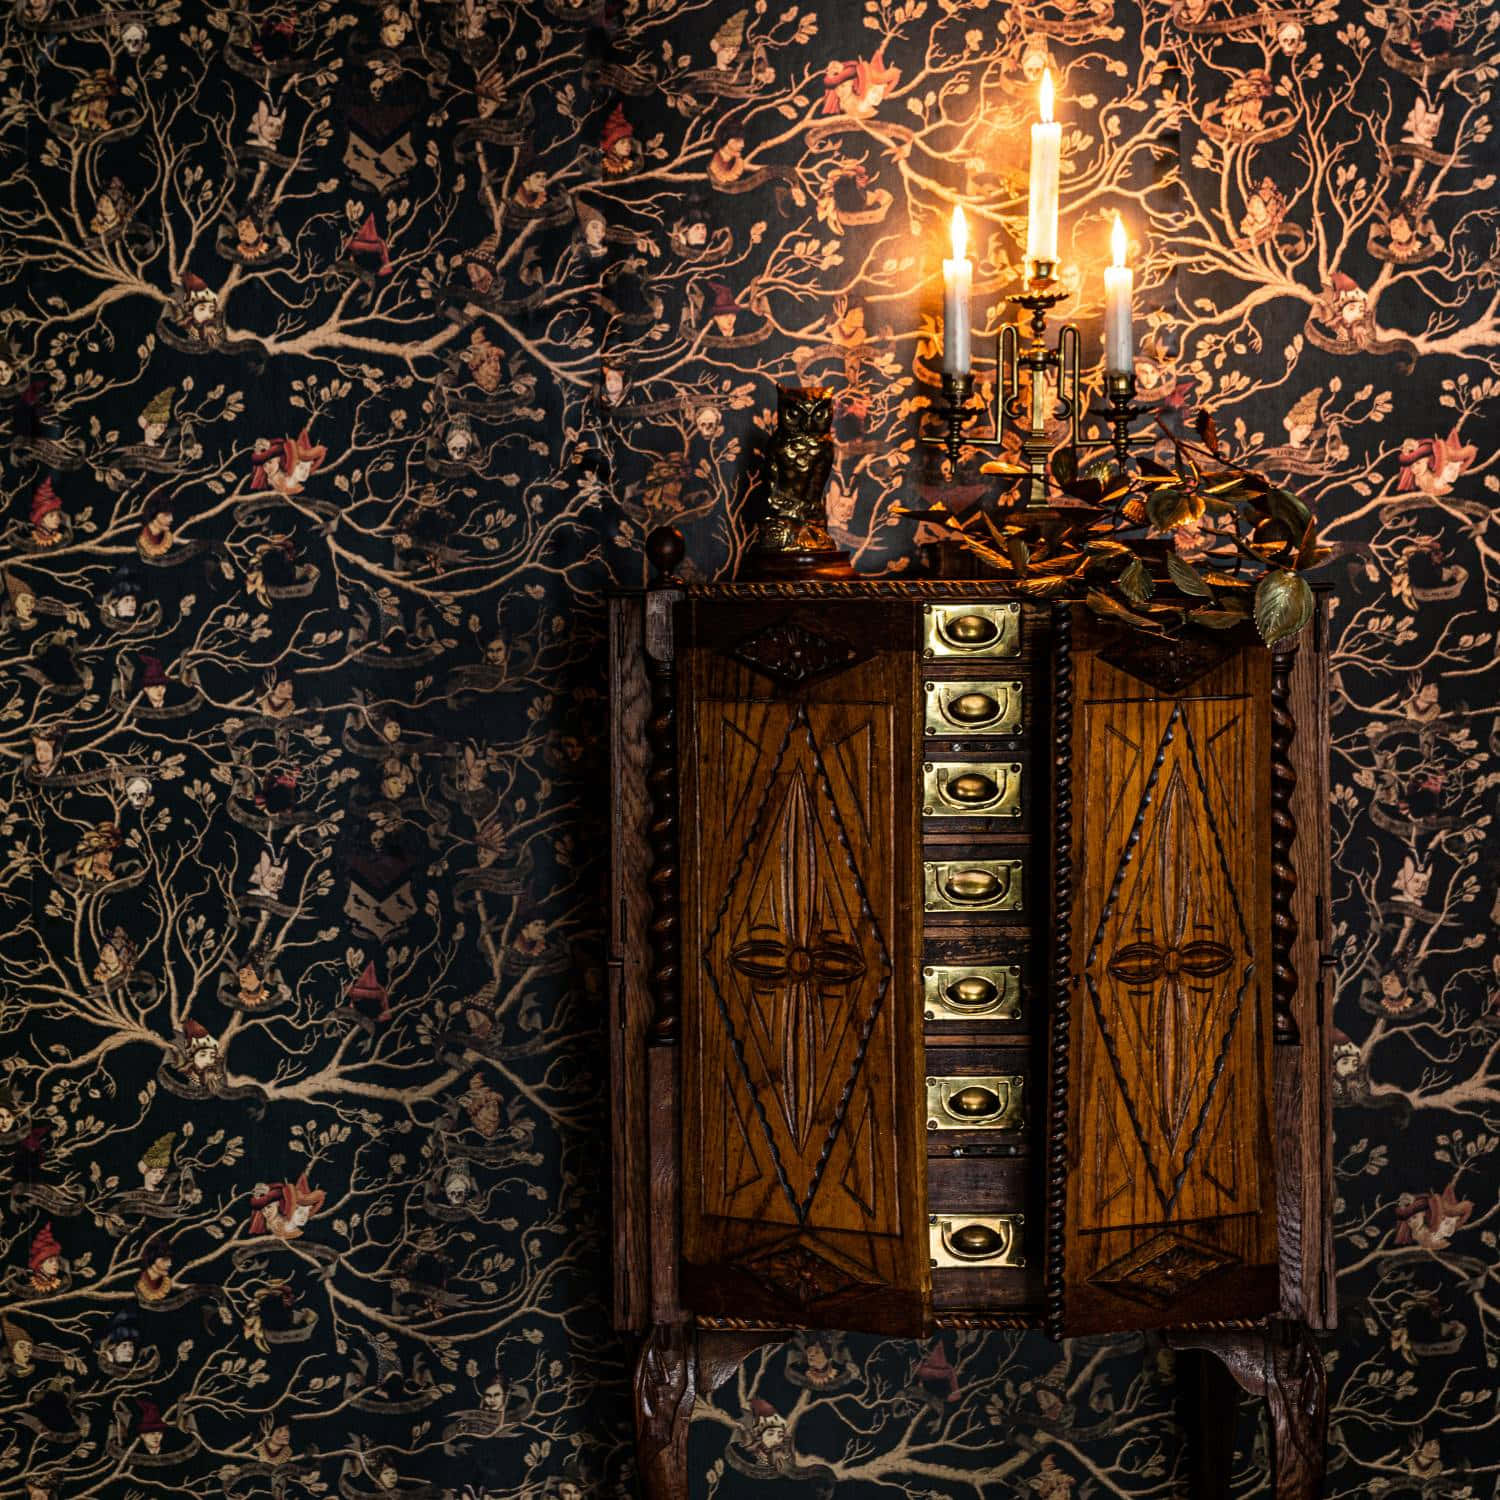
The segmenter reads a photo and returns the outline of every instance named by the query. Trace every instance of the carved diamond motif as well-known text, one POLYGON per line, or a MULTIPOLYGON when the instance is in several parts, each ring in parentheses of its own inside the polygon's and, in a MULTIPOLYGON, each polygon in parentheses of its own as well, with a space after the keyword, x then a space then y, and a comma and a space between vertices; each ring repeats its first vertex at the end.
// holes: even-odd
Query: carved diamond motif
POLYGON ((874 654, 869 650, 858 648, 838 635, 816 633, 795 622, 783 622, 768 626, 743 639, 732 649, 731 656, 758 671, 793 686, 815 678, 846 669, 874 654))
POLYGON ((814 1252, 805 1244, 799 1243, 776 1247, 739 1264, 774 1293, 805 1307, 813 1303, 833 1297, 855 1284, 844 1269, 814 1252))
POLYGON ((1083 974, 1097 1025, 1154 1188, 1166 1212, 1172 1212, 1199 1145, 1255 966, 1242 906, 1213 814, 1212 798, 1180 704, 1167 721, 1135 816, 1132 834, 1125 841, 1083 974))
POLYGON ((1216 1247, 1198 1242, 1172 1232, 1164 1232, 1156 1235, 1127 1255, 1105 1267, 1090 1278, 1091 1282, 1130 1300, 1155 1308, 1165 1308, 1207 1279, 1239 1263, 1239 1258, 1216 1247))
MULTIPOLYGON (((705 970, 754 1105, 753 1127, 762 1131, 784 1195, 799 1220, 805 1221, 853 1096, 871 1029, 890 985, 891 961, 838 813, 825 762, 803 707, 794 710, 769 783, 704 949, 705 970)), ((851 1160, 844 1185, 852 1198, 872 1210, 873 1173, 851 1160)), ((855 1141, 869 1155, 870 1141, 855 1141)))

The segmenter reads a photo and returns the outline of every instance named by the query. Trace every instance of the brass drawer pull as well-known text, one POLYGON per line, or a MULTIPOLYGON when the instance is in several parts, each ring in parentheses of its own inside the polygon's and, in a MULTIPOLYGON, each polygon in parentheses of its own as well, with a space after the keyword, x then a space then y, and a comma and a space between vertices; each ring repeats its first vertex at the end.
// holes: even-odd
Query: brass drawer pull
POLYGON ((1018 859, 989 860, 924 861, 924 909, 929 912, 954 911, 1019 911, 1022 904, 1022 867, 1018 859))
POLYGON ((925 683, 926 703, 925 730, 928 735, 1005 735, 1020 733, 1022 725, 1022 683, 1017 679, 990 682, 960 681, 925 683))
POLYGON ((1020 1128, 1023 1117, 1023 1078, 1018 1075, 984 1075, 980 1076, 930 1077, 926 1079, 928 1131, 988 1129, 1011 1130, 1020 1128))
POLYGON ((929 1240, 931 1265, 935 1268, 982 1266, 989 1268, 1024 1268, 1026 1260, 1020 1252, 1024 1215, 958 1216, 933 1214, 929 1216, 929 1240))
POLYGON ((936 764, 928 762, 923 765, 923 816, 1019 817, 1021 813, 1021 765, 1014 762, 959 764, 936 764))
POLYGON ((924 1010, 927 1019, 1018 1019, 1021 1013, 1021 987, 1019 966, 973 965, 960 967, 924 967, 924 1010))
POLYGON ((985 604, 951 603, 924 605, 924 656, 928 658, 1002 658, 1017 656, 1020 646, 1020 604, 985 604))

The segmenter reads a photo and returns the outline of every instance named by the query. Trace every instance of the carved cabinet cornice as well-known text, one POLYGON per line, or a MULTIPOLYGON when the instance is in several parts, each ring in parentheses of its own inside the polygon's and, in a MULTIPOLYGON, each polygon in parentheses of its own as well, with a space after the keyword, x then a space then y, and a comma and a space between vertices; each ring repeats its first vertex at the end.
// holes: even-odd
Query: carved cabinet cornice
MULTIPOLYGON (((1167 649, 1099 621, 1077 603, 1030 603, 990 583, 867 581, 681 586, 672 581, 613 601, 612 1076, 616 1322, 647 1333, 637 1379, 642 1480, 651 1497, 684 1496, 686 1415, 750 1346, 796 1327, 824 1327, 918 1336, 946 1327, 1043 1327, 1054 1336, 1165 1328, 1221 1425, 1224 1378, 1267 1398, 1275 1420, 1279 1496, 1319 1493, 1321 1368, 1307 1332, 1332 1324, 1327 1009, 1322 970, 1327 898, 1325 669, 1315 627, 1279 655, 1235 638, 1167 649), (1282 1399, 1291 1369, 1302 1371, 1296 1399, 1282 1399)), ((1220 1493, 1222 1455, 1205 1439, 1196 1461, 1200 1493, 1220 1493)))

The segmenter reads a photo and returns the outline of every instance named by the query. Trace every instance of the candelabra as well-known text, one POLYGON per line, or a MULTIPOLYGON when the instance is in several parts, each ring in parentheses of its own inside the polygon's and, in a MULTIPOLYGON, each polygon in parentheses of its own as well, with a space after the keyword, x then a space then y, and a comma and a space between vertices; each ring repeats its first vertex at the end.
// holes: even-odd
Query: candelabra
MULTIPOLYGON (((1000 331, 996 397, 996 436, 1003 444, 1009 423, 1019 434, 1025 507, 1038 508, 1047 504, 1054 423, 1059 420, 1067 422, 1069 444, 1077 450, 1081 407, 1079 379, 1080 334, 1077 325, 1069 321, 1061 325, 1055 346, 1047 343, 1047 314, 1068 295, 1057 280, 1055 262, 1036 259, 1024 290, 1007 299, 1028 315, 1029 327, 1024 334, 1019 323, 1005 325, 1000 331), (1029 372, 1026 391, 1022 390, 1021 371, 1029 372)), ((1009 473, 1013 466, 987 464, 983 471, 1009 473)))
POLYGON ((1109 373, 1104 380, 1107 406, 1086 412, 1109 429, 1109 441, 1086 441, 1081 431, 1080 330, 1071 320, 1062 324, 1053 343, 1048 336, 1048 314, 1069 295, 1057 279, 1055 262, 1040 260, 1031 263, 1033 273, 1022 289, 1006 299, 1024 314, 1024 321, 1002 325, 995 338, 995 386, 988 414, 994 436, 965 433, 974 383, 971 373, 942 373, 942 411, 946 429, 942 436, 926 438, 928 446, 943 448, 954 470, 963 448, 1003 449, 1012 433, 1018 441, 1020 462, 997 458, 982 464, 981 472, 1020 480, 1020 509, 1036 511, 1052 503, 1050 469, 1060 423, 1066 423, 1065 445, 1077 455, 1081 449, 1109 447, 1123 466, 1132 448, 1150 444, 1150 438, 1130 431, 1144 410, 1136 403, 1136 382, 1133 373, 1109 373))

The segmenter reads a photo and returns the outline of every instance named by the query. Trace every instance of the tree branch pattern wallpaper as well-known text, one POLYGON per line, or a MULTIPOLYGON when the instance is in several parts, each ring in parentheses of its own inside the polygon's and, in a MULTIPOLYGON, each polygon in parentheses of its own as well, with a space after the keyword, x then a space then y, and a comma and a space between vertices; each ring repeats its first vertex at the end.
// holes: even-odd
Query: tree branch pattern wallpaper
MULTIPOLYGON (((644 582, 644 533, 679 525, 697 577, 733 569, 753 526, 777 382, 829 383, 838 395, 832 525, 865 571, 910 567, 916 536, 894 506, 986 493, 975 469, 944 485, 917 438, 935 375, 944 225, 961 199, 976 241, 976 347, 998 326, 1025 236, 1025 137, 1042 68, 1055 71, 1064 136, 1062 268, 1094 359, 1110 216, 1124 215, 1137 268, 1140 387, 1171 420, 1207 407, 1234 449, 1314 502, 1332 546, 1338 1235, 1342 1325, 1330 1342, 1332 1496, 1495 1495, 1500 1014, 1496 844, 1500 232, 1493 137, 1500 8, 1483 2, 1000 0, 6 0, 0 40, 0 390, 6 515, 0 577, 0 1305, 0 1496, 30 1499, 629 1496, 629 1341, 609 1331, 603 1086, 604 589, 644 582)), ((1158 1343, 946 1335, 922 1345, 827 1335, 767 1349, 697 1411, 691 1457, 702 1496, 1162 1498, 1186 1493, 1169 1355, 1158 1343)), ((1260 1492, 1266 1441, 1245 1409, 1236 1492, 1260 1492)))

